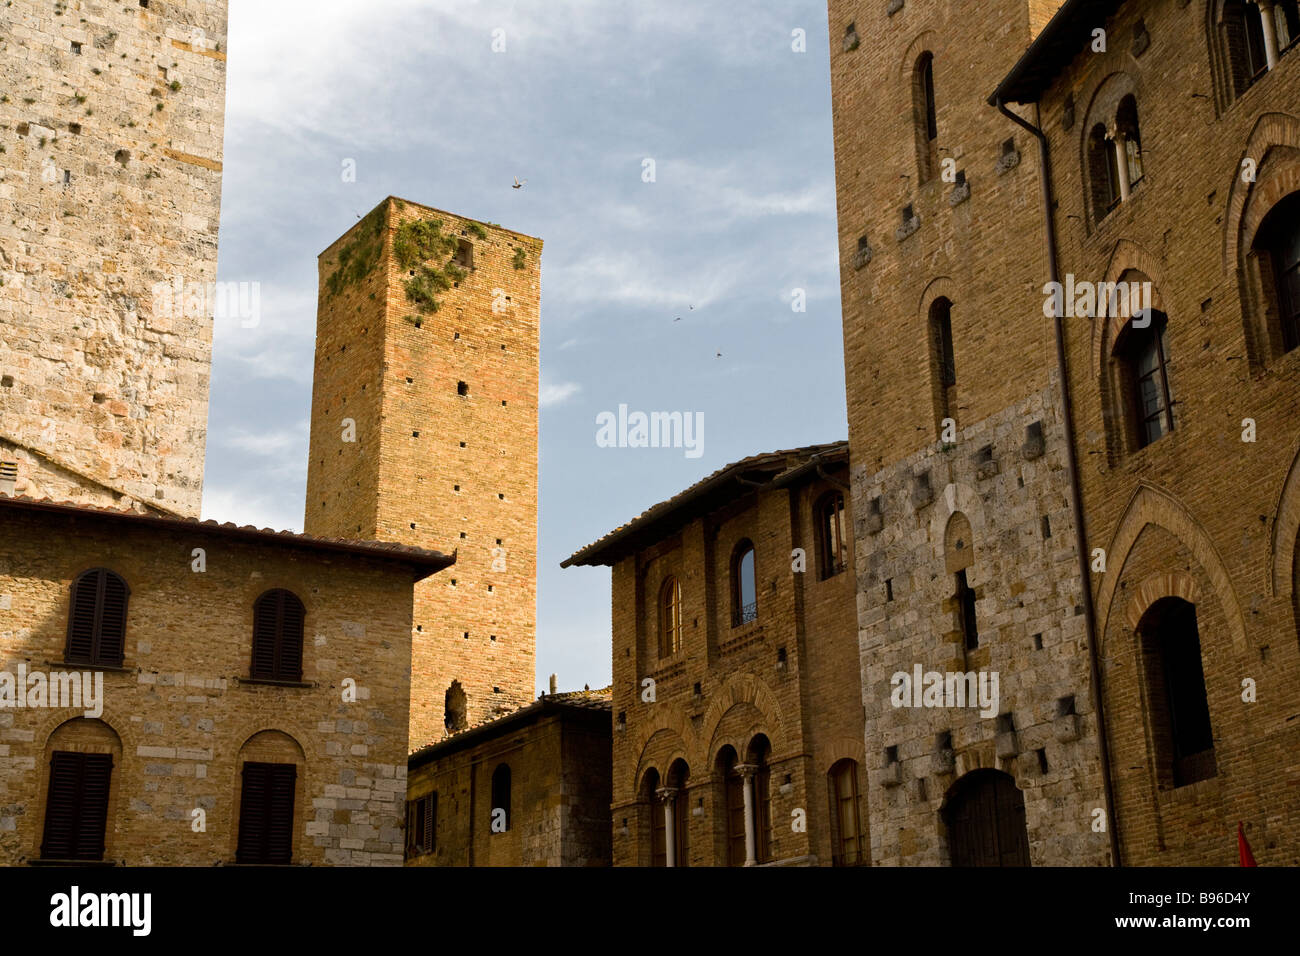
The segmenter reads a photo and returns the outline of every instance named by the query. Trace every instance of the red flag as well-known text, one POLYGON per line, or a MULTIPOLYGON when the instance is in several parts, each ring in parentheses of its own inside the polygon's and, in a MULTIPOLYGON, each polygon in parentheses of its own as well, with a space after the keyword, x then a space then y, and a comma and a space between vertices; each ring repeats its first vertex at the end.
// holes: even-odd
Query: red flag
POLYGON ((1254 867, 1258 865, 1256 862, 1240 822, 1238 828, 1238 846, 1239 850, 1240 866, 1245 867, 1254 867))

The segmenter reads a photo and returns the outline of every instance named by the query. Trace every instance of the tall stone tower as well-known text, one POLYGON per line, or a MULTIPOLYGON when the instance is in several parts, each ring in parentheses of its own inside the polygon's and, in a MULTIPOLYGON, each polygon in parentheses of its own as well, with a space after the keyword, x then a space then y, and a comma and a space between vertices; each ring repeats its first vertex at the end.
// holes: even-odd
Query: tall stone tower
POLYGON ((391 197, 385 200, 322 254, 305 530, 318 535, 382 540, 456 552, 456 566, 416 587, 412 669, 410 741, 412 748, 533 699, 535 647, 540 277, 541 240, 391 197))
POLYGON ((16 492, 107 505, 132 502, 160 511, 197 517, 201 502, 212 335, 212 283, 216 275, 226 69, 227 0, 172 0, 123 4, 67 4, 13 0, 0 15, 0 238, 0 466, 0 477, 17 469, 16 492))
POLYGON ((1039 214, 1040 176, 1034 137, 984 102, 1058 5, 1044 0, 989 0, 974 17, 966 4, 830 2, 832 80, 858 613, 873 863, 887 864, 979 863, 988 806, 1002 807, 999 859, 1058 865, 1106 862, 1108 841, 1090 829, 1092 809, 1104 805, 1089 656, 1053 330, 1037 296, 1047 274, 1039 214), (998 699, 982 708, 920 698, 920 684, 931 674, 999 677, 998 699), (917 680, 916 695, 896 696, 898 674, 917 680))

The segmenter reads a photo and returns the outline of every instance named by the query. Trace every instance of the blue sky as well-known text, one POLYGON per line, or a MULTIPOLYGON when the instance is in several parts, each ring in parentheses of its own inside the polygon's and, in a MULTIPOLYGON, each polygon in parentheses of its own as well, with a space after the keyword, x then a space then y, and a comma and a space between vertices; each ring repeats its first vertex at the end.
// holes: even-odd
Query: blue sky
POLYGON ((608 684, 610 672, 610 571, 558 568, 570 553, 727 463, 760 452, 846 437, 825 0, 733 3, 720 0, 375 0, 362 4, 332 0, 230 0, 229 63, 219 280, 261 283, 261 320, 255 329, 218 321, 215 336, 203 517, 301 530, 305 489, 319 252, 390 193, 543 238, 537 687, 554 671, 562 689, 608 684), (596 418, 622 404, 634 410, 704 414, 703 455, 689 459, 682 449, 598 448, 596 418), (794 30, 806 31, 806 53, 792 51, 794 30), (791 309, 795 289, 806 290, 806 312, 791 309), (347 159, 356 160, 356 182, 342 181, 347 159), (646 158, 655 160, 655 182, 642 181, 646 158))

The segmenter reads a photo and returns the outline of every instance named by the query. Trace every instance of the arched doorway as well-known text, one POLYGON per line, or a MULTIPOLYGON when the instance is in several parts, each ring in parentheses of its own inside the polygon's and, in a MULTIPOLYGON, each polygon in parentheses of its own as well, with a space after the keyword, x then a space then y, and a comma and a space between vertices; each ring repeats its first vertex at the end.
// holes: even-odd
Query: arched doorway
POLYGON ((952 787, 942 815, 948 832, 949 857, 951 866, 1031 866, 1030 861, 1023 796, 1011 776, 998 770, 980 769, 965 775, 952 787))

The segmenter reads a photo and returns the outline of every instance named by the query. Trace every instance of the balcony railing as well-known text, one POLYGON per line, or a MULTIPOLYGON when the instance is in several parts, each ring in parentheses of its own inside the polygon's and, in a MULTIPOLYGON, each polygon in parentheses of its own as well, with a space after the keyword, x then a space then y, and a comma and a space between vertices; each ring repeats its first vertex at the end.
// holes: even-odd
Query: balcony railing
POLYGON ((757 601, 740 606, 733 614, 733 627, 738 627, 753 621, 757 619, 757 601))

